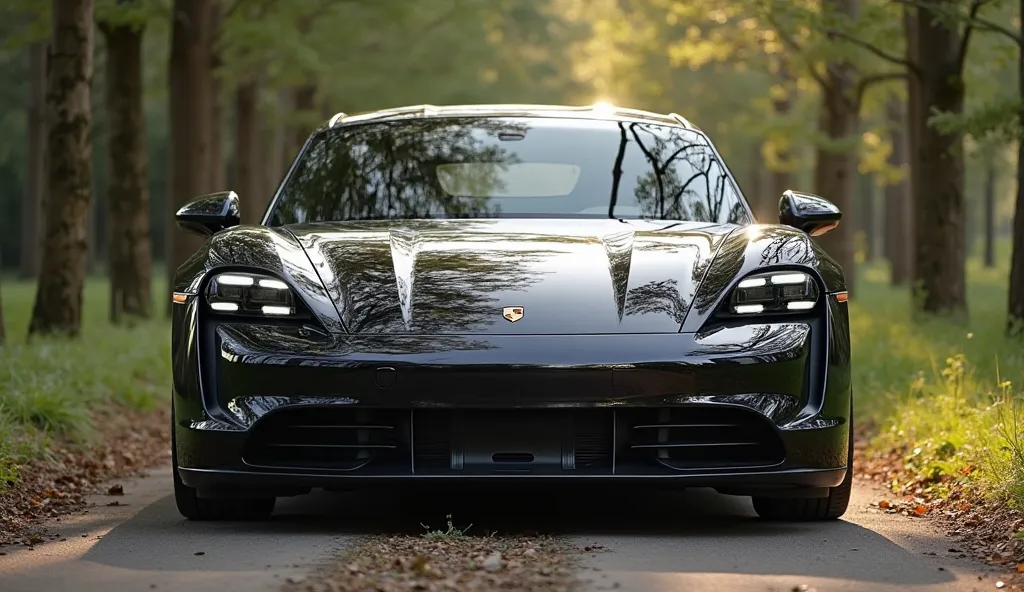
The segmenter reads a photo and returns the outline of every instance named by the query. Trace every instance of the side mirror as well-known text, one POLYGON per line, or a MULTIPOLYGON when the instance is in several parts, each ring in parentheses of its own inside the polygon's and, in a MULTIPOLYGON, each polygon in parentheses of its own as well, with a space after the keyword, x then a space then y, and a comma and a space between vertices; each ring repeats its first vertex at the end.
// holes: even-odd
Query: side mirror
POLYGON ((179 209, 175 215, 176 222, 181 229, 205 236, 211 235, 217 231, 239 225, 240 221, 239 199, 237 194, 232 191, 226 191, 206 195, 198 198, 179 209))
POLYGON ((842 217, 842 212, 833 204, 820 196, 786 190, 779 202, 779 219, 781 224, 791 226, 801 230, 812 236, 819 236, 837 227, 842 217))

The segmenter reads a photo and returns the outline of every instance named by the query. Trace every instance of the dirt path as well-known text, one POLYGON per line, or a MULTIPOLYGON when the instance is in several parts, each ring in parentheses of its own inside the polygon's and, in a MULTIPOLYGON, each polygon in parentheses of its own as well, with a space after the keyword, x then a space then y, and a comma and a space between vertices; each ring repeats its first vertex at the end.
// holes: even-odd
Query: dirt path
POLYGON ((447 513, 471 535, 537 531, 564 536, 583 549, 579 569, 583 588, 660 592, 673 590, 800 590, 802 585, 819 590, 994 590, 998 573, 948 551, 957 547, 926 520, 882 514, 869 506, 884 495, 866 485, 858 486, 848 519, 831 524, 781 525, 756 521, 747 499, 725 497, 706 490, 683 492, 586 492, 553 494, 513 492, 418 495, 398 491, 345 494, 321 493, 282 501, 272 520, 255 524, 193 523, 180 519, 170 495, 169 469, 164 468, 145 478, 124 482, 125 496, 91 498, 96 507, 54 525, 64 540, 27 547, 0 548, 0 589, 6 592, 144 590, 179 590, 186 591, 277 590, 290 579, 300 579, 370 533, 422 533, 423 525, 442 527, 447 513))

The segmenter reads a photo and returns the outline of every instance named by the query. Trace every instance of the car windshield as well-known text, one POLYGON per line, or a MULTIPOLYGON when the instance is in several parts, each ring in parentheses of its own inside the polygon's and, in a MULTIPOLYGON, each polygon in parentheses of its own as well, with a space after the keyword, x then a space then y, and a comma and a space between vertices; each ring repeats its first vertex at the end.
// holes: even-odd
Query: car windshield
POLYGON ((744 200, 704 134, 679 127, 642 122, 581 119, 503 117, 455 117, 451 118, 413 118, 351 125, 319 132, 312 139, 286 181, 269 221, 274 225, 309 222, 386 219, 496 217, 634 218, 744 224, 750 221, 744 200))

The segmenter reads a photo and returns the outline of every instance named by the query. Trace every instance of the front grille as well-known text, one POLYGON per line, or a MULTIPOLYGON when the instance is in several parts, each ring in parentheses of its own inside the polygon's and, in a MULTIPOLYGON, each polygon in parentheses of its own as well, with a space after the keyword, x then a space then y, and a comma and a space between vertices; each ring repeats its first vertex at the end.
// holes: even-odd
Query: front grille
POLYGON ((414 413, 413 466, 416 474, 556 474, 561 473, 584 474, 610 472, 613 453, 613 418, 611 413, 597 409, 578 410, 562 409, 513 410, 421 410, 414 413))
POLYGON ((775 426, 759 413, 742 408, 694 405, 668 408, 528 409, 477 410, 434 409, 401 410, 365 408, 300 407, 275 410, 255 424, 244 451, 244 462, 259 467, 338 471, 369 475, 656 475, 688 470, 775 466, 785 460, 784 448, 775 426))
POLYGON ((620 421, 628 426, 628 440, 625 446, 624 459, 654 461, 668 468, 678 470, 691 469, 769 466, 781 463, 784 459, 783 445, 773 425, 758 413, 744 409, 728 407, 694 407, 685 407, 632 410, 620 413, 620 421))
POLYGON ((339 408, 299 408, 280 410, 269 415, 257 424, 244 452, 245 463, 259 466, 347 471, 366 469, 382 469, 403 467, 409 457, 407 432, 409 411, 339 408))

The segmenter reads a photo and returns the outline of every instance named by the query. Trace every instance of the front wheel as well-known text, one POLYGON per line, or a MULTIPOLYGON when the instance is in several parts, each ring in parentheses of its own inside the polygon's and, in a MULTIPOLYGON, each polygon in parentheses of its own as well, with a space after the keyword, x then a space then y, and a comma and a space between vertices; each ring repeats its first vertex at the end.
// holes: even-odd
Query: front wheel
POLYGON ((852 407, 851 409, 847 471, 843 480, 838 486, 830 488, 828 496, 823 498, 788 498, 752 497, 754 511, 763 519, 781 521, 821 521, 838 519, 847 511, 851 495, 854 470, 854 437, 852 407))
POLYGON ((181 479, 178 470, 174 419, 172 410, 172 421, 171 432, 173 488, 176 505, 180 514, 189 520, 206 521, 234 521, 257 520, 269 517, 273 511, 276 503, 276 498, 203 498, 198 496, 196 489, 185 485, 181 479))

